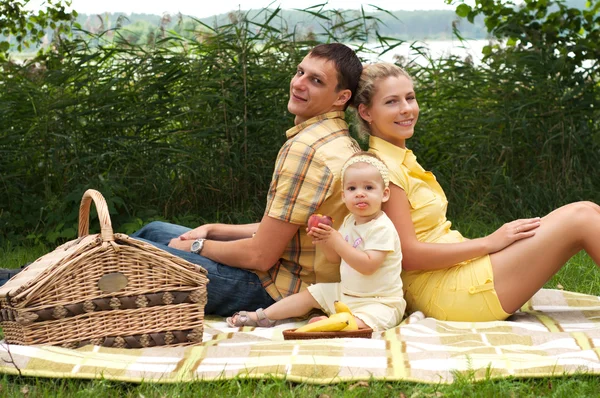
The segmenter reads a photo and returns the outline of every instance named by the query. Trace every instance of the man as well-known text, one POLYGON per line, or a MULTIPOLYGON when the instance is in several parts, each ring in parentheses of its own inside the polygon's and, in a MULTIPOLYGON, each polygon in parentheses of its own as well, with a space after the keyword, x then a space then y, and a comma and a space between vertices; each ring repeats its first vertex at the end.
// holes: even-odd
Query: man
POLYGON ((286 132, 287 140, 280 150, 268 193, 266 210, 260 223, 242 225, 206 224, 192 230, 181 226, 160 222, 150 223, 132 235, 205 268, 208 272, 209 283, 207 287, 208 300, 204 313, 225 316, 241 309, 250 310, 269 306, 279 299, 298 292, 313 283, 339 281, 339 264, 328 263, 324 255, 312 245, 312 239, 306 235, 305 226, 310 215, 316 212, 333 216, 336 229, 348 211, 341 201, 340 173, 343 163, 359 148, 349 134, 344 112, 357 88, 362 66, 354 51, 341 43, 318 45, 303 59, 291 81, 288 109, 295 117, 295 126, 286 132))

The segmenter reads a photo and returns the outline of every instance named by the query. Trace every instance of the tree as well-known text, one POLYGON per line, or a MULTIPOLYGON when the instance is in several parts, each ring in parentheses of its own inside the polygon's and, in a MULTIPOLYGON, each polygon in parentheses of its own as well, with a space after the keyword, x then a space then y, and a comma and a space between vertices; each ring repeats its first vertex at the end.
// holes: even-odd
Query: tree
POLYGON ((23 9, 29 0, 20 1, 10 0, 0 0, 0 31, 4 37, 0 39, 0 60, 4 60, 8 58, 8 53, 11 48, 15 47, 18 51, 41 44, 47 33, 47 29, 53 29, 55 37, 60 37, 61 34, 68 34, 77 15, 75 10, 68 12, 65 8, 71 5, 71 1, 55 0, 47 0, 45 9, 36 12, 23 9))
MULTIPOLYGON (((455 11, 460 17, 467 18, 472 24, 476 16, 483 15, 487 31, 496 38, 506 42, 506 47, 514 52, 543 51, 548 58, 560 59, 571 67, 572 72, 579 69, 586 63, 592 63, 589 73, 597 72, 600 55, 600 0, 588 0, 584 9, 571 7, 562 0, 525 0, 517 6, 512 0, 503 1, 497 0, 475 0, 474 6, 464 4, 463 0, 444 0, 449 4, 459 3, 455 11)), ((500 47, 497 45, 484 47, 484 55, 489 56, 500 47)))

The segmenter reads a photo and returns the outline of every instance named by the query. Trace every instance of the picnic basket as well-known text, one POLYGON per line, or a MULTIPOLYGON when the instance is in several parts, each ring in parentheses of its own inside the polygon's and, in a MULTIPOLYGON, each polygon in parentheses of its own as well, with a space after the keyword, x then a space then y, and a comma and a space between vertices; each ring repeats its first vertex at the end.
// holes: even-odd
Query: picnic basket
POLYGON ((207 273, 205 269, 173 255, 150 244, 113 231, 106 202, 100 192, 88 189, 84 194, 80 205, 78 238, 64 244, 30 264, 0 288, 0 325, 3 329, 6 342, 20 345, 43 344, 75 348, 89 344, 123 348, 138 348, 167 345, 171 346, 196 344, 202 341, 204 313, 206 298, 207 273), (89 236, 89 213, 92 199, 95 205, 100 223, 100 233, 89 236))

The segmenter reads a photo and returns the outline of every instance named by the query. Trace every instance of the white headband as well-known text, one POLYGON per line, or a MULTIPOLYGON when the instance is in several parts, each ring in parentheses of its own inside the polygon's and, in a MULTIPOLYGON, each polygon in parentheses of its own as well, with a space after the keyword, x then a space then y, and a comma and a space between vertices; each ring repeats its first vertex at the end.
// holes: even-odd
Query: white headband
POLYGON ((348 167, 354 164, 359 163, 367 163, 376 167, 380 173, 386 188, 389 186, 389 173, 388 169, 384 163, 378 159, 372 156, 363 155, 359 155, 350 158, 345 164, 342 169, 342 186, 343 184, 343 177, 348 167))

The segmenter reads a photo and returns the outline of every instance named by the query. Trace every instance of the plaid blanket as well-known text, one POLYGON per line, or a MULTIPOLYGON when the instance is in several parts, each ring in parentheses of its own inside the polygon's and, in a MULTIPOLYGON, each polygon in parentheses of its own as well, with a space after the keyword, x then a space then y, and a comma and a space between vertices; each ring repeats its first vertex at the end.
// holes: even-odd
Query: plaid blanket
POLYGON ((425 317, 419 312, 412 314, 399 326, 386 332, 374 333, 371 339, 354 338, 284 341, 281 330, 300 326, 298 322, 286 323, 274 328, 228 328, 222 318, 207 317, 203 343, 197 346, 183 347, 161 347, 133 350, 88 346, 75 350, 46 346, 23 346, 0 344, 0 372, 44 377, 99 378, 128 381, 165 382, 243 378, 280 377, 288 380, 322 384, 353 380, 383 379, 438 383, 451 383, 457 375, 467 372, 472 379, 499 378, 508 376, 533 377, 583 373, 600 374, 600 297, 564 291, 544 289, 537 293, 521 310, 506 321, 473 323, 463 322, 445 322, 425 317))

